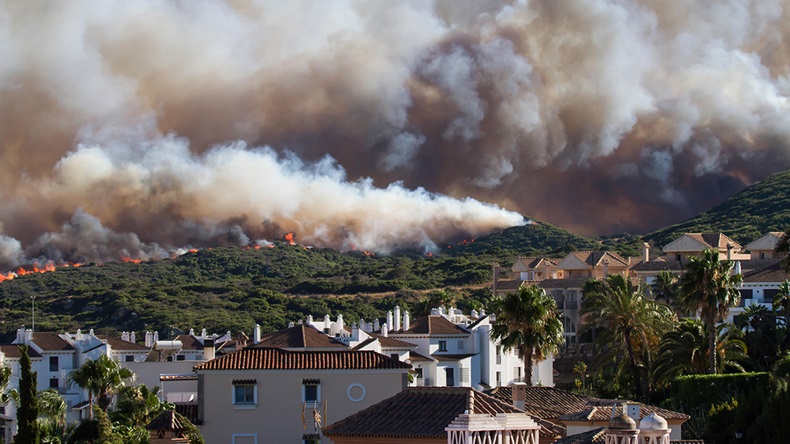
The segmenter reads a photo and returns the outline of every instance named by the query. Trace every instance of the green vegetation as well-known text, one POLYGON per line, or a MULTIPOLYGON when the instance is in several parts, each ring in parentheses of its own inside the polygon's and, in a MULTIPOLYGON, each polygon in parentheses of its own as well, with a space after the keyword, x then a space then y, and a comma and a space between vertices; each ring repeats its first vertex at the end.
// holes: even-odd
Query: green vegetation
POLYGON ((685 232, 722 232, 744 245, 771 231, 784 231, 790 224, 790 170, 772 175, 764 180, 745 189, 731 198, 687 221, 658 230, 645 236, 645 240, 661 247, 685 232))
POLYGON ((18 430, 14 443, 37 444, 40 442, 40 433, 37 420, 39 413, 37 400, 37 379, 36 372, 31 371, 31 363, 27 346, 20 346, 21 351, 20 366, 19 395, 19 401, 17 410, 18 430))
POLYGON ((563 326, 558 317, 558 310, 554 299, 546 294, 544 290, 536 286, 520 287, 517 292, 509 294, 495 304, 493 310, 496 314, 496 319, 492 328, 492 337, 500 342, 503 348, 507 350, 516 349, 523 358, 525 373, 524 381, 527 385, 532 386, 533 363, 541 361, 550 355, 557 352, 558 348, 564 343, 563 326))

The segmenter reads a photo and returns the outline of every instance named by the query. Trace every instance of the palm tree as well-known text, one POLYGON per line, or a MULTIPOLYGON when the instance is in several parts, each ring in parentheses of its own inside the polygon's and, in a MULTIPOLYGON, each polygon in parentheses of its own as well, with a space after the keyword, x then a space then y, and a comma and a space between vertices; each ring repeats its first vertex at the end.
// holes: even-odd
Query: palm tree
POLYGON ((586 329, 593 328, 596 333, 596 341, 608 351, 607 356, 625 349, 627 356, 627 363, 634 385, 636 397, 642 398, 646 391, 646 369, 649 368, 653 350, 657 345, 662 332, 669 329, 674 318, 668 307, 644 297, 646 286, 642 283, 635 286, 630 279, 618 274, 608 275, 604 281, 588 281, 584 289, 584 301, 580 312, 587 318, 586 329))
MULTIPOLYGON (((666 334, 660 342, 659 350, 652 371, 652 378, 656 383, 667 385, 680 376, 692 374, 702 374, 707 372, 709 368, 708 336, 705 325, 698 319, 687 319, 681 320, 676 328, 666 334)), ((717 370, 723 373, 743 372, 744 368, 741 363, 747 360, 747 347, 743 339, 743 333, 732 325, 722 323, 717 326, 716 333, 718 338, 716 354, 717 370)))
POLYGON ((525 381, 528 385, 532 385, 533 363, 541 361, 558 350, 559 346, 564 343, 563 326, 557 315, 557 308, 554 299, 546 295, 542 288, 535 286, 523 286, 516 292, 507 294, 495 308, 496 319, 493 324, 491 336, 506 350, 516 349, 523 358, 525 373, 525 381))
POLYGON ((674 306, 678 291, 678 276, 669 270, 660 270, 655 279, 651 285, 651 289, 655 300, 659 301, 663 300, 667 305, 674 306))
POLYGON ((93 405, 93 395, 97 395, 98 401, 98 405, 103 411, 107 411, 110 405, 112 398, 119 388, 124 386, 124 380, 133 377, 134 373, 130 370, 122 367, 117 362, 105 355, 100 355, 98 359, 85 362, 81 367, 70 372, 68 376, 69 383, 88 390, 89 398, 89 404, 93 405))
POLYGON ((131 426, 145 426, 166 408, 173 408, 166 403, 162 402, 159 398, 159 387, 148 388, 144 383, 138 386, 129 386, 121 388, 119 392, 119 399, 116 405, 114 414, 118 418, 112 417, 131 426))
POLYGON ((776 245, 774 250, 777 255, 783 258, 782 260, 782 264, 785 270, 786 271, 790 271, 790 230, 783 232, 776 245))
POLYGON ((730 307, 736 305, 740 299, 740 294, 737 289, 742 283, 742 275, 732 275, 734 263, 728 260, 719 261, 719 252, 713 249, 705 249, 699 257, 693 256, 689 259, 686 272, 681 278, 681 296, 683 305, 694 312, 699 312, 701 320, 705 324, 709 342, 708 351, 710 357, 709 366, 709 373, 714 375, 717 371, 716 352, 715 354, 717 338, 715 324, 726 319, 730 307))

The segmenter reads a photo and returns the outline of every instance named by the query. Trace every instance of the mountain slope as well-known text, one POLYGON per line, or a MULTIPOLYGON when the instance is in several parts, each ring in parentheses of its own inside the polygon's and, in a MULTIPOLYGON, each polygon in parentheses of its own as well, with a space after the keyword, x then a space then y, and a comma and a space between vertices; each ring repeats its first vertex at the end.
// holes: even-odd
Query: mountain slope
POLYGON ((790 228, 790 170, 773 175, 749 187, 732 197, 695 217, 684 222, 655 231, 645 236, 645 240, 651 241, 658 246, 663 246, 681 234, 687 232, 723 232, 743 245, 756 239, 769 231, 784 231, 790 228))

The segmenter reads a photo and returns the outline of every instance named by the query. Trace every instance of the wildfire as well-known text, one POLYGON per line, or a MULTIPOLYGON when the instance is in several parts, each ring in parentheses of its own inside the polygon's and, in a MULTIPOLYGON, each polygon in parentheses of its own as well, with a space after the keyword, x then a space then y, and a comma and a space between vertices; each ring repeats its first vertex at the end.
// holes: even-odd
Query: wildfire
POLYGON ((0 282, 4 282, 5 281, 14 279, 15 275, 13 272, 8 272, 10 273, 4 274, 0 273, 0 282))
POLYGON ((294 233, 292 232, 290 232, 285 234, 285 239, 289 244, 290 245, 296 245, 294 241, 294 233))
POLYGON ((135 259, 128 257, 124 257, 121 257, 121 261, 127 263, 133 263, 138 264, 142 262, 142 260, 140 259, 135 259))

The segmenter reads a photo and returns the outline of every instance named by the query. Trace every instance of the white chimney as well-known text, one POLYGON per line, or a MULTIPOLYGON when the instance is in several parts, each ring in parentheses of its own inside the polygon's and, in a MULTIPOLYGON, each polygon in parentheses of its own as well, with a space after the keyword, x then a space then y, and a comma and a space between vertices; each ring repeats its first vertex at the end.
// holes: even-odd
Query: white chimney
POLYGON ((75 340, 77 341, 81 341, 83 340, 83 336, 81 330, 82 329, 77 329, 77 332, 75 336, 75 340))
POLYGON ((385 337, 388 337, 388 326, 386 323, 381 326, 381 335, 385 337))
POLYGON ((363 331, 365 331, 367 330, 367 326, 363 318, 360 318, 359 325, 359 329, 363 331))
POLYGON ((312 325, 313 323, 313 316, 309 314, 308 315, 306 319, 306 324, 308 325, 312 325))
POLYGON ((194 329, 192 328, 190 328, 189 333, 189 335, 193 337, 195 336, 194 329))
MULTIPOLYGON (((159 341, 159 336, 158 331, 155 331, 153 334, 153 342, 155 343, 159 341)), ((92 330, 91 333, 92 335, 92 330)))
POLYGON ((89 334, 92 338, 93 337, 95 336, 94 331, 95 330, 91 329, 89 330, 89 334))
MULTIPOLYGON (((147 331, 145 333, 145 346, 148 347, 152 347, 153 345, 153 336, 151 332, 147 331)), ((78 335, 81 336, 81 334, 78 330, 78 335)))
POLYGON ((204 361, 214 360, 215 354, 214 338, 205 338, 203 344, 203 357, 204 361))
POLYGON ((445 305, 441 305, 438 309, 438 315, 444 315, 446 310, 444 306, 445 305))
POLYGON ((351 340, 354 341, 359 341, 359 328, 357 324, 356 323, 352 323, 352 327, 351 340))
POLYGON ((387 313, 386 324, 388 328, 393 325, 393 316, 392 311, 388 311, 387 313))
POLYGON ((28 344, 31 342, 32 342, 33 333, 32 329, 27 329, 25 332, 26 339, 25 343, 28 344))
POLYGON ((405 311, 403 315, 403 330, 405 331, 409 329, 410 327, 410 316, 408 311, 405 311))
POLYGON ((324 328, 330 328, 331 322, 330 318, 328 314, 327 313, 324 317, 324 328))
POLYGON ((401 316, 400 307, 396 305, 394 309, 394 331, 399 331, 401 326, 401 316))
POLYGON ((375 319, 373 323, 373 330, 375 331, 379 331, 381 328, 380 321, 377 319, 375 319))
POLYGON ((479 316, 478 312, 477 311, 473 309, 470 314, 472 318, 478 318, 479 316))
POLYGON ((25 344, 24 326, 21 327, 23 328, 18 329, 17 332, 16 339, 16 343, 21 344, 25 344))
POLYGON ((342 314, 338 314, 336 322, 338 327, 338 332, 341 333, 344 331, 344 322, 342 314))
POLYGON ((290 321, 288 325, 288 328, 292 328, 295 327, 295 323, 292 321, 290 321))
POLYGON ((256 344, 260 343, 261 339, 261 328, 259 324, 256 324, 254 328, 253 337, 253 344, 256 344))
POLYGON ((207 331, 204 327, 201 331, 201 339, 204 340, 206 339, 207 335, 207 331))
POLYGON ((642 257, 642 262, 645 263, 649 262, 650 258, 649 253, 650 255, 650 247, 649 245, 646 241, 644 244, 643 242, 642 257))
POLYGON ((623 411, 626 415, 638 423, 641 418, 640 416, 641 404, 634 402, 626 402, 622 404, 623 411))
POLYGON ((136 335, 134 331, 133 330, 130 334, 130 342, 135 343, 136 343, 136 335))
POLYGON ((736 261, 735 264, 732 274, 735 275, 737 275, 742 274, 742 270, 741 263, 740 261, 736 261))
POLYGON ((527 384, 523 382, 516 382, 511 385, 512 395, 512 403, 515 408, 522 410, 525 408, 526 390, 527 384))
POLYGON ((123 331, 121 337, 122 340, 128 342, 129 342, 129 333, 125 331, 123 331))

